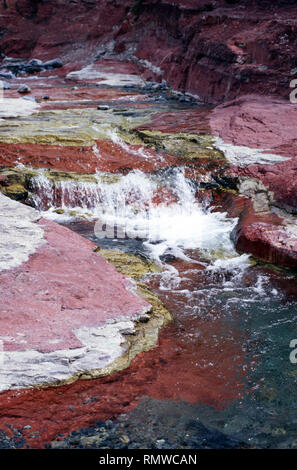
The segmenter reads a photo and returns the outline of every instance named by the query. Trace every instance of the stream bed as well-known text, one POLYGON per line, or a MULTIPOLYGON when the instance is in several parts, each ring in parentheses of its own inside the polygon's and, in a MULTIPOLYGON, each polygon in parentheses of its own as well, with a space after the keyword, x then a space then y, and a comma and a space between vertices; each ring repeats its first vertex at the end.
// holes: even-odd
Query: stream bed
POLYGON ((296 366, 290 363, 290 342, 295 336, 296 308, 297 304, 294 290, 295 278, 292 273, 256 262, 248 255, 240 255, 234 250, 230 235, 237 221, 197 200, 197 186, 185 177, 183 167, 152 176, 138 171, 119 177, 116 182, 90 185, 81 183, 80 187, 61 184, 63 214, 54 211, 52 188, 39 181, 41 193, 46 190, 50 208, 45 214, 92 241, 103 249, 114 249, 139 256, 157 263, 163 272, 147 275, 145 281, 158 295, 172 314, 175 321, 161 333, 159 346, 152 352, 145 353, 145 368, 152 368, 144 388, 140 372, 135 371, 134 396, 138 403, 130 414, 122 414, 116 422, 99 423, 97 427, 83 431, 70 437, 67 445, 94 447, 181 447, 294 447, 296 436, 296 366), (89 212, 89 220, 71 218, 67 213, 72 210, 89 212), (154 198, 161 186, 166 195, 157 205, 154 198), (77 207, 77 198, 70 197, 78 192, 81 196, 81 207, 77 207), (153 362, 158 358, 158 370, 153 362))
MULTIPOLYGON (((59 78, 49 88, 48 94, 57 94, 57 100, 47 101, 42 112, 17 122, 11 121, 0 129, 1 140, 9 145, 25 141, 15 165, 20 172, 34 169, 35 174, 30 176, 30 204, 42 212, 42 216, 57 222, 97 244, 101 251, 117 250, 157 264, 159 272, 147 274, 142 281, 156 293, 173 316, 173 322, 163 329, 155 348, 136 357, 128 368, 109 377, 85 381, 83 396, 77 384, 67 386, 62 397, 52 390, 52 408, 62 422, 66 410, 75 411, 74 400, 83 399, 86 406, 99 407, 84 426, 78 425, 84 420, 76 418, 70 428, 41 443, 47 447, 120 448, 222 448, 238 447, 283 448, 297 447, 297 366, 290 361, 290 342, 296 338, 297 297, 296 278, 293 272, 260 262, 247 254, 236 253, 231 235, 237 221, 214 203, 207 190, 207 185, 191 175, 204 174, 206 166, 215 167, 207 158, 208 153, 218 159, 217 151, 205 141, 199 143, 205 159, 199 163, 178 162, 180 150, 171 155, 180 143, 178 139, 159 142, 157 146, 143 145, 138 134, 131 143, 129 133, 133 127, 146 124, 154 113, 166 113, 167 124, 158 116, 161 131, 178 128, 184 133, 193 125, 186 117, 205 112, 203 107, 178 101, 160 91, 146 95, 143 90, 110 88, 105 91, 87 82, 76 90, 59 78), (26 157, 29 146, 40 145, 35 160, 26 157), (47 169, 65 170, 63 175, 53 179, 47 169), (100 92, 104 95, 100 102, 103 108, 99 111, 94 96, 100 92), (78 176, 90 170, 91 179, 78 176), (14 126, 14 142, 10 135, 10 125, 14 126), (75 177, 67 178, 67 172, 77 172, 75 177), (120 168, 117 162, 119 153, 123 159, 120 168), (86 140, 89 146, 86 151, 82 146, 86 140), (92 163, 88 159, 88 152, 92 153, 92 163)), ((20 437, 4 441, 4 447, 26 445, 20 437)), ((197 142, 183 134, 180 138, 186 139, 186 151, 191 154, 197 142)), ((39 403, 36 399, 36 408, 43 410, 51 400, 45 395, 39 403)))

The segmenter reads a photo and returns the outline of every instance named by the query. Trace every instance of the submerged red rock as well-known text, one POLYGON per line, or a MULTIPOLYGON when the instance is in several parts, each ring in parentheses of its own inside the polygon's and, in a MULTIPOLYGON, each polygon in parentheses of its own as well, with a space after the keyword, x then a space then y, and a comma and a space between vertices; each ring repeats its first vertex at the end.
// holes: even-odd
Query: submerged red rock
POLYGON ((96 142, 96 146, 69 146, 47 145, 30 144, 22 143, 18 144, 0 143, 0 164, 10 167, 20 164, 36 168, 45 168, 78 173, 94 173, 97 171, 114 173, 121 172, 125 172, 137 169, 149 173, 154 171, 159 168, 181 164, 179 158, 164 154, 159 154, 154 150, 136 145, 118 144, 111 141, 105 141, 101 140, 96 142))

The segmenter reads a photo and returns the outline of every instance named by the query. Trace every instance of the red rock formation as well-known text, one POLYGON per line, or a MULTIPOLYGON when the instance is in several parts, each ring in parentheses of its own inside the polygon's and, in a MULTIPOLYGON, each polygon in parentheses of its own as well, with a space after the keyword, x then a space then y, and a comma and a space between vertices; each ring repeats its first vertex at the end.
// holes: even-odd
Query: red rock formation
POLYGON ((297 128, 296 124, 297 116, 297 106, 288 102, 274 98, 265 98, 253 95, 242 97, 233 101, 225 103, 215 108, 210 117, 210 123, 213 134, 219 136, 227 143, 254 148, 266 149, 267 153, 271 153, 288 157, 288 161, 269 165, 262 165, 256 164, 241 168, 232 168, 231 174, 258 179, 274 194, 275 203, 280 207, 293 213, 297 213, 297 188, 296 184, 297 170, 297 128))
MULTIPOLYGON (((190 403, 202 403, 221 409, 241 395, 244 387, 244 381, 250 367, 242 368, 246 360, 242 351, 240 333, 230 325, 229 319, 220 312, 211 311, 205 317, 188 315, 184 315, 185 305, 189 306, 189 299, 186 294, 183 299, 178 293, 178 303, 173 295, 170 299, 160 288, 159 294, 167 307, 178 311, 179 320, 162 331, 158 347, 146 353, 139 354, 132 362, 129 368, 124 371, 103 378, 91 380, 79 380, 69 385, 41 389, 11 390, 0 394, 0 428, 10 434, 10 426, 21 430, 27 445, 35 448, 42 447, 60 433, 68 433, 76 429, 87 427, 97 421, 118 417, 122 413, 127 413, 137 406, 142 396, 149 396, 159 400, 184 400, 190 403), (185 341, 183 331, 200 331, 195 340, 185 341), (226 328, 230 335, 220 335, 226 328), (219 333, 219 342, 213 340, 219 333), (31 429, 23 429, 28 424, 31 429)), ((175 266, 186 279, 187 289, 196 288, 198 282, 207 285, 208 281, 203 272, 197 269, 197 264, 179 262, 175 266)), ((158 279, 153 285, 158 290, 158 279)))
POLYGON ((251 201, 247 200, 244 209, 240 215, 239 222, 233 233, 233 238, 235 243, 236 249, 240 252, 250 253, 257 258, 289 268, 296 269, 297 263, 297 239, 288 231, 286 226, 282 224, 282 219, 272 213, 263 215, 257 214, 254 210, 251 201))
POLYGON ((221 137, 226 143, 253 148, 266 149, 267 152, 292 158, 297 156, 297 128, 296 124, 297 116, 297 105, 291 103, 276 97, 262 97, 258 95, 246 95, 234 100, 226 102, 218 106, 211 112, 210 119, 210 126, 213 135, 221 137))
POLYGON ((45 168, 66 171, 73 171, 79 173, 93 173, 100 171, 113 173, 120 172, 125 174, 129 171, 136 169, 149 173, 154 171, 159 168, 181 165, 183 163, 176 157, 163 154, 158 155, 157 152, 151 149, 145 149, 138 145, 126 145, 123 147, 111 141, 106 141, 102 140, 96 142, 96 148, 88 146, 69 146, 26 144, 27 143, 14 144, 0 143, 0 163, 8 167, 12 167, 19 163, 37 168, 45 168))
POLYGON ((99 54, 109 51, 133 54, 136 60, 149 61, 154 67, 145 62, 139 64, 146 76, 160 80, 164 78, 176 89, 199 95, 204 101, 215 102, 229 99, 251 91, 263 94, 277 93, 288 98, 290 80, 294 78, 296 42, 296 7, 292 1, 282 1, 266 2, 241 0, 237 1, 215 1, 127 0, 117 0, 112 3, 105 0, 98 2, 79 2, 17 0, 15 5, 3 11, 0 20, 1 39, 0 46, 2 53, 11 56, 35 57, 46 60, 60 55, 65 62, 85 61, 90 62, 99 54), (114 41, 104 48, 109 41, 114 41))

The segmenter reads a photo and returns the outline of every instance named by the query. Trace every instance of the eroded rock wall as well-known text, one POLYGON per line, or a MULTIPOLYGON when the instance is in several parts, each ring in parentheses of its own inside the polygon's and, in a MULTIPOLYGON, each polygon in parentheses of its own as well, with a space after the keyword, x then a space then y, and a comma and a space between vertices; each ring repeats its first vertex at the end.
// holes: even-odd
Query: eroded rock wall
POLYGON ((270 95, 275 94, 288 98, 290 90, 289 85, 294 75, 297 64, 296 54, 297 40, 296 2, 287 0, 268 2, 259 1, 203 0, 172 1, 168 0, 125 0, 81 1, 24 0, 10 1, 3 2, 0 20, 0 48, 2 53, 11 56, 20 56, 46 59, 61 56, 65 62, 92 62, 97 55, 124 54, 136 61, 147 78, 164 79, 177 90, 189 92, 209 102, 218 102, 251 92, 270 95))

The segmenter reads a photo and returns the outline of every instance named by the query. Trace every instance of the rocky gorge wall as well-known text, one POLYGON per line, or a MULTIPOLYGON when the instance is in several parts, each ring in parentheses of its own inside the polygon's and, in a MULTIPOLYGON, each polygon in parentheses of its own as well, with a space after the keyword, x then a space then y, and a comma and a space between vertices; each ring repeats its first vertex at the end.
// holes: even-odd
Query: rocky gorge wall
POLYGON ((2 2, 0 21, 0 49, 2 54, 29 58, 48 59, 59 56, 66 62, 91 62, 98 56, 107 56, 114 53, 125 55, 136 62, 146 78, 153 78, 158 81, 165 79, 174 89, 191 93, 208 102, 218 102, 251 92, 268 95, 275 94, 288 98, 290 81, 293 77, 297 62, 295 51, 297 45, 296 2, 291 0, 266 1, 206 0, 107 0, 97 1, 7 0, 2 2))

